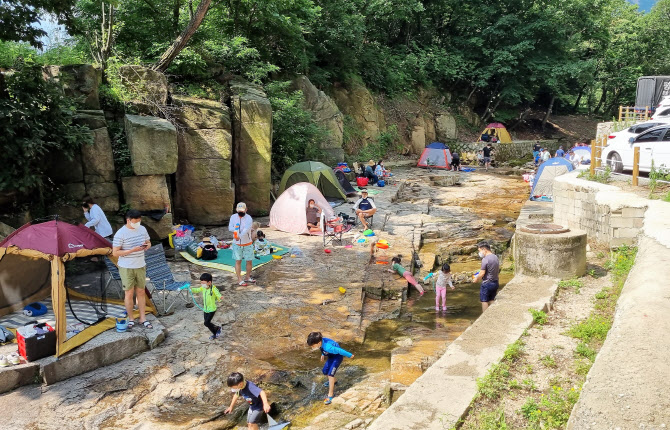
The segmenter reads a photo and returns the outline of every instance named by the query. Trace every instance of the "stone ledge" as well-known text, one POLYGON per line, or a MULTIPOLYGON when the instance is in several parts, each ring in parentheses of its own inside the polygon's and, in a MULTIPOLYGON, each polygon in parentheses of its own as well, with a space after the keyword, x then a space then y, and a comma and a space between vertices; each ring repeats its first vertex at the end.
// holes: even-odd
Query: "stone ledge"
POLYGON ((39 363, 33 362, 0 369, 0 393, 6 392, 18 387, 35 383, 38 383, 40 367, 39 363))

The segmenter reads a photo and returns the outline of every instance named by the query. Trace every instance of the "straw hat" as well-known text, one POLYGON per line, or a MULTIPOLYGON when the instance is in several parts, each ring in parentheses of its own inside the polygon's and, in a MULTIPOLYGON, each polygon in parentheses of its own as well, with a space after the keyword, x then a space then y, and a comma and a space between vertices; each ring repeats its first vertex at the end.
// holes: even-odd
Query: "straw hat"
POLYGON ((372 160, 369 160, 368 164, 371 166, 374 166, 375 164, 376 163, 372 160))

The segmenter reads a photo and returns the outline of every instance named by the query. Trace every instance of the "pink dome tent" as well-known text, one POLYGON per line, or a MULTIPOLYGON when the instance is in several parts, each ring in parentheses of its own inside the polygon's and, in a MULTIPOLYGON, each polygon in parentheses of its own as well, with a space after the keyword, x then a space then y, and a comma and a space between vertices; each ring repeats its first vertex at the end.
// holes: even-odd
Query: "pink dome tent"
POLYGON ((274 204, 270 212, 270 226, 281 231, 298 234, 308 234, 306 215, 306 209, 310 199, 314 199, 316 205, 320 207, 325 214, 326 218, 334 216, 334 212, 327 200, 325 199, 317 187, 307 182, 299 182, 286 189, 278 198, 274 204))

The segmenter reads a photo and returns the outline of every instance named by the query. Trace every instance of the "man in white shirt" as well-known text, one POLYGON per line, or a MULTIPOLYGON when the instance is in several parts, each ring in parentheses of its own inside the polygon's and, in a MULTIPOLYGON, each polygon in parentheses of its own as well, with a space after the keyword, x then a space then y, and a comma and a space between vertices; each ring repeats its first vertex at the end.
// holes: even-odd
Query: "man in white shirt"
POLYGON ((145 293, 146 275, 146 264, 143 252, 151 246, 150 239, 145 227, 141 225, 141 213, 136 210, 130 210, 125 214, 126 224, 117 231, 113 240, 113 255, 119 259, 117 264, 125 293, 125 298, 124 302, 128 317, 128 329, 132 328, 134 324, 133 312, 134 294, 136 295, 139 313, 139 323, 148 329, 153 329, 152 325, 146 319, 145 309, 146 301, 145 293))
POLYGON ((84 215, 87 221, 85 225, 88 228, 93 227, 96 232, 97 233, 111 242, 111 237, 113 232, 112 228, 100 206, 94 203, 93 199, 89 196, 85 196, 82 205, 84 211, 84 215))
POLYGON ((551 157, 551 156, 550 152, 546 149, 543 149, 543 151, 541 154, 541 161, 544 162, 548 161, 551 157))
POLYGON ((250 277, 254 255, 253 246, 253 241, 251 236, 253 227, 253 221, 251 216, 247 214, 247 208, 245 203, 241 202, 237 204, 236 213, 231 216, 229 223, 229 231, 233 232, 234 236, 232 247, 233 258, 235 259, 235 270, 238 280, 238 285, 242 286, 246 286, 250 283, 254 283, 257 281, 250 277), (243 258, 246 262, 246 272, 244 280, 241 275, 241 266, 243 258))
POLYGON ((354 205, 354 210, 356 214, 359 218, 365 230, 369 228, 366 218, 372 216, 376 211, 376 207, 373 200, 368 198, 368 193, 367 189, 361 189, 361 197, 354 205))

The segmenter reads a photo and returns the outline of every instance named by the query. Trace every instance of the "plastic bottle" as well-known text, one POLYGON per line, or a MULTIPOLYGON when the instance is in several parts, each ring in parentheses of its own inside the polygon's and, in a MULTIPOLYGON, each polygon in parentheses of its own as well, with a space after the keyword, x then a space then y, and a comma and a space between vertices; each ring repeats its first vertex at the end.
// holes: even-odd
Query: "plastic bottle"
POLYGON ((480 271, 477 271, 474 275, 473 273, 472 280, 473 278, 473 282, 475 282, 477 276, 479 275, 480 271))

